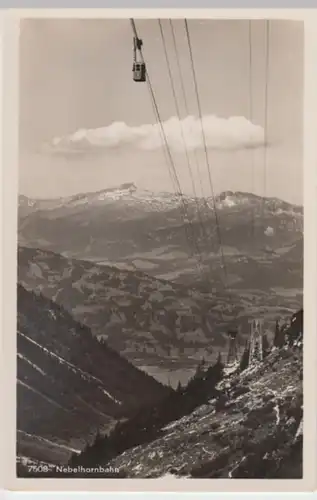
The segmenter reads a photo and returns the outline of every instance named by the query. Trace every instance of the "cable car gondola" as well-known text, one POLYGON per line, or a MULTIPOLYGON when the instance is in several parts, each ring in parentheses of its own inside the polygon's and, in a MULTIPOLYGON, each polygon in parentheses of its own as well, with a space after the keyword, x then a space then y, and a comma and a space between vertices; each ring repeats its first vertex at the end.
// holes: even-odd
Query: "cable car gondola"
POLYGON ((145 82, 146 80, 146 67, 145 63, 142 58, 141 56, 142 61, 138 61, 137 56, 137 50, 139 50, 141 55, 142 56, 141 49, 141 48, 143 44, 142 40, 136 37, 134 37, 134 58, 132 72, 133 70, 133 80, 136 82, 145 82))
POLYGON ((145 82, 146 80, 146 72, 145 63, 135 62, 133 64, 133 80, 137 82, 145 82))

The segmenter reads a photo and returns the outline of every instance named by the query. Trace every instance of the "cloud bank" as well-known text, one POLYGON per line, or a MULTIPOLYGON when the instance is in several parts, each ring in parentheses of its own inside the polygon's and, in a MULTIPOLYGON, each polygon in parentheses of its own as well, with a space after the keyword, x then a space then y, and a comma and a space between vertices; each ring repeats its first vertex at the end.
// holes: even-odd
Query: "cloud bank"
MULTIPOLYGON (((160 124, 146 124, 138 126, 130 126, 123 122, 113 122, 110 126, 94 129, 81 129, 66 137, 55 137, 50 144, 50 149, 54 151, 80 151, 124 147, 129 147, 146 151, 153 151, 161 148, 164 143, 160 124)), ((244 117, 235 117, 223 118, 212 115, 206 115, 202 120, 207 148, 222 150, 237 150, 261 147, 264 143, 264 133, 263 128, 252 123, 244 117)), ((197 117, 189 116, 181 120, 173 116, 162 124, 166 138, 171 151, 184 152, 184 137, 186 142, 186 147, 190 151, 204 148, 201 122, 197 117)))

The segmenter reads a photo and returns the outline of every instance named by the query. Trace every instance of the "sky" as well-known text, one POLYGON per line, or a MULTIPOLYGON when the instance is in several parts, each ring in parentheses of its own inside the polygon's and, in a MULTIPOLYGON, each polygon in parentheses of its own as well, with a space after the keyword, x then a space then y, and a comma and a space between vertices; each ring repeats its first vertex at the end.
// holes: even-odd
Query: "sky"
MULTIPOLYGON (((252 65, 250 61, 249 20, 188 20, 208 154, 207 164, 184 24, 184 20, 173 21, 183 81, 179 75, 169 20, 161 20, 174 83, 180 121, 178 115, 168 71, 158 20, 135 20, 138 33, 143 40, 143 54, 181 190, 189 194, 208 195, 226 190, 251 191, 261 195, 276 196, 294 203, 303 203, 302 143, 304 27, 302 22, 270 20, 268 70, 266 74, 265 39, 265 23, 259 19, 251 22, 252 65), (265 114, 267 118, 267 148, 263 147, 265 114), (186 94, 187 110, 182 93, 182 80, 186 94), (267 81, 267 108, 264 100, 267 81), (188 167, 184 138, 190 163, 188 167), (208 163, 211 171, 211 184, 208 172, 208 163)), ((129 20, 36 19, 23 21, 20 33, 20 120, 19 191, 28 196, 41 198, 65 196, 81 192, 96 191, 130 181, 140 188, 155 191, 172 191, 176 188, 171 177, 171 163, 164 153, 147 83, 132 82, 132 32, 129 20), (73 155, 75 138, 85 139, 85 150, 73 155)))

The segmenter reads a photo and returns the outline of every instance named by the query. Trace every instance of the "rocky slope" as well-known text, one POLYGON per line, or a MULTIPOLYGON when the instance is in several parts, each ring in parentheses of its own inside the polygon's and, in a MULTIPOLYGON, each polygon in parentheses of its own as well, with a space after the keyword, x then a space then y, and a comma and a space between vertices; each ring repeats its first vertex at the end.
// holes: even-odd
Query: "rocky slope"
MULTIPOLYGON (((168 193, 153 193, 138 189, 132 184, 126 184, 118 188, 102 190, 96 193, 87 193, 55 200, 29 200, 25 197, 20 197, 19 223, 19 240, 22 245, 47 249, 72 257, 107 264, 111 263, 125 268, 143 270, 154 276, 186 283, 206 285, 201 270, 205 276, 212 278, 213 286, 221 287, 224 272, 220 269, 219 247, 212 199, 196 199, 188 197, 183 198, 189 217, 184 219, 182 201, 179 196, 168 193)), ((222 234, 223 251, 227 262, 230 286, 241 289, 252 286, 256 276, 263 290, 273 286, 301 287, 302 272, 300 260, 293 265, 292 272, 288 270, 287 254, 295 245, 301 253, 303 221, 302 208, 273 198, 264 199, 253 194, 224 192, 215 201, 222 234)))
MULTIPOLYGON (((19 247, 18 254, 18 272, 19 280, 28 290, 37 290, 69 311, 75 319, 88 326, 95 336, 105 338, 110 346, 126 357, 137 366, 158 367, 166 369, 166 373, 174 370, 195 368, 200 357, 216 356, 219 349, 225 350, 227 341, 226 332, 232 323, 238 323, 241 328, 242 337, 249 333, 248 319, 254 315, 265 313, 266 317, 265 327, 273 326, 277 316, 285 315, 300 305, 301 296, 292 295, 284 297, 272 291, 267 295, 255 290, 249 292, 234 294, 230 291, 207 294, 177 284, 159 280, 140 272, 132 272, 63 257, 57 254, 43 250, 19 247)), ((155 376, 161 375, 156 371, 155 376)))
POLYGON ((78 323, 64 310, 58 305, 41 295, 30 292, 18 284, 17 362, 17 431, 18 455, 33 458, 60 462, 68 458, 72 450, 78 450, 101 429, 108 430, 119 420, 128 416, 136 409, 157 401, 170 391, 130 364, 117 353, 95 339, 88 328, 78 323))
POLYGON ((282 326, 283 338, 275 338, 273 344, 266 349, 263 360, 244 366, 242 357, 238 365, 224 367, 220 359, 208 369, 201 367, 185 389, 180 388, 163 402, 155 407, 147 414, 143 412, 122 425, 118 425, 107 440, 98 440, 80 455, 71 457, 70 465, 90 467, 98 463, 118 472, 118 477, 159 478, 167 477, 206 478, 302 478, 303 364, 302 353, 303 339, 303 311, 301 310, 282 326))
POLYGON ((233 375, 221 383, 227 389, 222 401, 213 399, 197 408, 193 413, 174 422, 162 429, 161 435, 151 442, 128 450, 111 461, 108 465, 117 468, 128 477, 161 477, 169 473, 179 476, 198 478, 266 478, 301 477, 302 473, 301 447, 302 439, 296 436, 302 417, 302 355, 300 351, 275 351, 258 367, 248 369, 239 376, 233 375))

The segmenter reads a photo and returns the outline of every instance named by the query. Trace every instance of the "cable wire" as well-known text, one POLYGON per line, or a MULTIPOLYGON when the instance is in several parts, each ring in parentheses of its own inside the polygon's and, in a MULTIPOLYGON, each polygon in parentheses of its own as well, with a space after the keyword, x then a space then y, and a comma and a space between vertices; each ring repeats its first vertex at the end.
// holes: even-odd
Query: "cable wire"
MULTIPOLYGON (((252 22, 250 19, 248 22, 248 33, 249 55, 249 117, 251 124, 253 119, 253 70, 252 72, 253 66, 253 62, 252 39, 252 22)), ((251 150, 251 193, 255 193, 255 174, 254 155, 253 150, 251 150)), ((255 215, 254 210, 251 206, 251 236, 255 238, 255 215)))
MULTIPOLYGON (((184 102, 186 115, 189 116, 189 110, 183 78, 183 74, 181 68, 179 54, 177 46, 175 31, 173 26, 172 19, 169 19, 170 26, 171 30, 173 43, 175 52, 177 65, 181 86, 182 93, 184 102)), ((202 180, 200 172, 199 163, 196 151, 194 148, 194 157, 196 165, 198 175, 200 183, 201 193, 203 202, 206 209, 207 203, 204 194, 204 189, 202 180)), ((197 202, 197 211, 199 211, 200 215, 202 231, 202 235, 206 241, 208 241, 206 228, 204 227, 204 223, 202 215, 200 209, 198 200, 197 202)), ((194 190, 194 195, 196 199, 198 198, 196 190, 194 190)), ((188 157, 188 164, 189 162, 189 154, 188 157)), ((192 188, 195 189, 195 186, 192 188)))
POLYGON ((265 202, 267 189, 267 154, 268 132, 268 85, 269 75, 270 51, 269 53, 270 46, 269 42, 270 32, 270 23, 268 19, 265 22, 265 77, 264 100, 264 154, 263 183, 263 188, 262 211, 262 222, 264 223, 265 202))
POLYGON ((187 19, 185 19, 185 25, 186 33, 190 56, 193 76, 194 80, 195 90, 201 126, 202 135, 204 146, 209 181, 212 197, 214 211, 216 223, 216 227, 221 255, 223 271, 227 281, 227 273, 225 263, 224 255, 222 246, 220 226, 215 199, 210 167, 205 133, 203 125, 203 120, 198 88, 195 68, 193 55, 188 26, 187 19))
MULTIPOLYGON (((165 145, 166 153, 171 166, 169 169, 169 163, 167 163, 172 181, 173 186, 177 195, 180 197, 183 209, 183 216, 185 220, 188 220, 186 205, 184 201, 183 196, 181 189, 174 162, 168 143, 165 131, 162 122, 155 96, 149 75, 146 68, 146 78, 148 85, 152 102, 153 107, 157 121, 159 125, 161 136, 165 145)), ((133 33, 136 38, 139 39, 138 34, 136 28, 134 19, 130 19, 133 33)), ((185 235, 189 245, 190 251, 192 252, 190 241, 190 237, 187 230, 188 228, 187 224, 184 224, 185 235)), ((140 54, 141 62, 145 65, 142 49, 139 50, 140 54)))
MULTIPOLYGON (((180 109, 178 103, 173 77, 169 60, 167 48, 165 40, 164 33, 162 25, 160 18, 158 21, 160 30, 161 37, 163 45, 165 57, 167 65, 169 76, 171 86, 177 114, 180 126, 181 134, 185 152, 189 174, 191 181, 194 194, 198 220, 202 229, 202 235, 205 232, 202 218, 200 213, 200 209, 197 196, 195 187, 195 183, 193 175, 191 168, 188 148, 187 146, 181 119, 180 109)), ((198 255, 199 255, 201 261, 201 252, 198 239, 195 243, 197 248, 198 255)), ((193 235, 195 232, 193 228, 193 235)))

